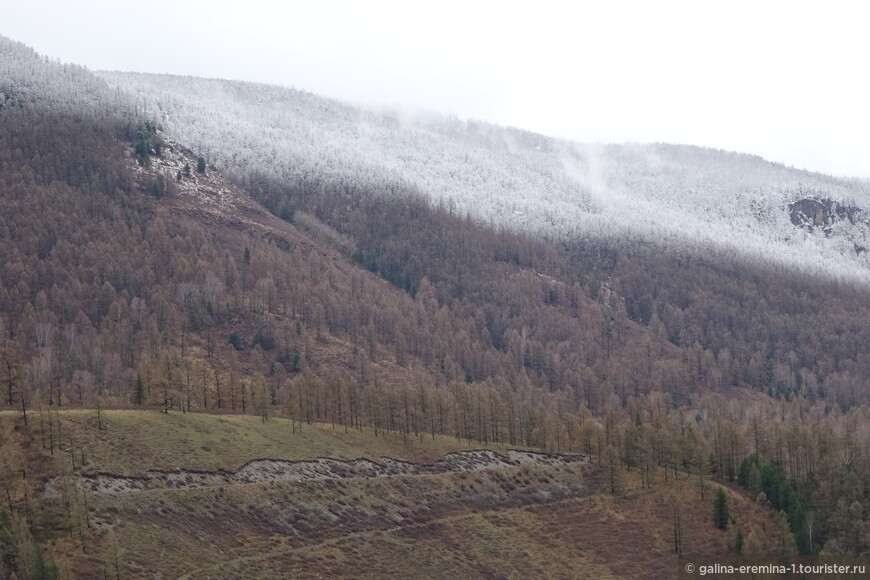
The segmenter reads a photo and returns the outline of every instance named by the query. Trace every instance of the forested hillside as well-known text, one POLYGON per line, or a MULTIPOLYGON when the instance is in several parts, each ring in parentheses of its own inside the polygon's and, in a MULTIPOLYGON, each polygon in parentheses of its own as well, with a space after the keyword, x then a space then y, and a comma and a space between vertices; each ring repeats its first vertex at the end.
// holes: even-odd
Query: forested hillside
POLYGON ((100 77, 138 97, 153 117, 166 125, 184 144, 206 155, 236 179, 264 179, 293 184, 325 180, 350 193, 365 188, 384 192, 411 185, 435 202, 487 223, 554 239, 638 241, 697 252, 709 245, 806 272, 868 281, 870 187, 866 181, 838 178, 789 168, 749 155, 680 145, 660 144, 601 145, 575 143, 477 121, 388 110, 373 112, 297 90, 247 83, 199 78, 103 72, 100 77), (795 227, 791 205, 804 200, 829 200, 850 208, 849 215, 835 216, 822 229, 795 227))
MULTIPOLYGON (((224 101, 225 138, 199 142, 174 119, 189 104, 182 97, 161 111, 80 68, 43 59, 25 47, 0 37, 0 390, 3 409, 43 447, 0 463, 0 482, 7 491, 6 518, 25 517, 29 485, 20 478, 21 465, 55 451, 62 430, 50 412, 75 407, 145 408, 171 413, 230 413, 289 418, 292 430, 317 422, 413 440, 444 438, 591 454, 611 493, 624 493, 631 482, 645 489, 683 479, 725 481, 783 512, 784 549, 863 554, 870 503, 870 393, 870 291, 861 279, 861 252, 821 275, 709 240, 687 244, 635 235, 544 235, 538 227, 517 231, 468 213, 455 195, 435 194, 400 172, 365 164, 340 148, 312 166, 315 156, 295 157, 277 145, 270 154, 260 140, 238 147, 249 112, 224 101)), ((287 123, 307 126, 311 143, 329 139, 321 125, 306 125, 312 113, 269 103, 287 123)), ((805 176, 827 196, 864 195, 860 184, 819 176, 805 176)), ((189 81, 184 87, 202 87, 204 101, 220 86, 276 99, 284 90, 189 81)), ((324 108, 324 122, 360 112, 301 92, 292 94, 324 108)), ((478 137, 513 135, 545 150, 553 141, 483 126, 478 137)), ((847 239, 787 225, 822 245, 847 239)), ((739 155, 742 166, 794 174, 739 155)), ((34 533, 44 538, 57 531, 50 523, 33 523, 34 533)), ((598 211, 590 189, 585 192, 589 212, 598 211)), ((509 181, 514 171, 492 159, 509 181)), ((438 173, 452 165, 436 155, 438 173)), ((499 180, 480 178, 494 192, 499 180)), ((517 206, 513 217, 535 213, 517 206)))

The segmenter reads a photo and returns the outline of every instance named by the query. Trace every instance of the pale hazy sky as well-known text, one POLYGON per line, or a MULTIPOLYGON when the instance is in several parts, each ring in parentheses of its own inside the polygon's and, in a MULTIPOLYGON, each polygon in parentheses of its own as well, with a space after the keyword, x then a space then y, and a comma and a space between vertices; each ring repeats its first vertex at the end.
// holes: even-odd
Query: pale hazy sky
POLYGON ((870 9, 861 2, 670 1, 624 2, 601 0, 590 2, 441 0, 434 2, 364 0, 355 2, 238 0, 234 1, 0 0, 0 33, 51 57, 92 68, 196 75, 282 84, 349 101, 417 108, 477 118, 580 141, 689 143, 758 154, 773 161, 838 175, 870 176, 870 77, 867 61, 870 51, 870 9))

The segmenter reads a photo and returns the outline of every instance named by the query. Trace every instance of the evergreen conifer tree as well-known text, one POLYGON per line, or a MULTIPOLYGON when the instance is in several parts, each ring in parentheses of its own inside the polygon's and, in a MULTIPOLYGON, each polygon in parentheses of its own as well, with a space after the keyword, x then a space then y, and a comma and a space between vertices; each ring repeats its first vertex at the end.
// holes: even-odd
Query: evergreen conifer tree
POLYGON ((714 497, 714 524, 720 529, 727 529, 730 518, 727 496, 723 488, 722 487, 718 487, 714 497))

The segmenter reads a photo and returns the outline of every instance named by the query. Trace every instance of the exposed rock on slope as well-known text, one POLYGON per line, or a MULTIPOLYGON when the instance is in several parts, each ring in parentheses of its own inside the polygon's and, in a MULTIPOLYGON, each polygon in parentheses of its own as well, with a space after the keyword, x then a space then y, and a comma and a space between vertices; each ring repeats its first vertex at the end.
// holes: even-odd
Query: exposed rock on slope
POLYGON ((826 233, 830 233, 830 226, 838 222, 848 221, 850 225, 854 225, 858 222, 866 222, 863 210, 857 207, 845 204, 826 198, 819 199, 813 198, 804 198, 788 205, 791 220, 794 225, 801 227, 805 227, 811 231, 816 227, 822 227, 826 233))

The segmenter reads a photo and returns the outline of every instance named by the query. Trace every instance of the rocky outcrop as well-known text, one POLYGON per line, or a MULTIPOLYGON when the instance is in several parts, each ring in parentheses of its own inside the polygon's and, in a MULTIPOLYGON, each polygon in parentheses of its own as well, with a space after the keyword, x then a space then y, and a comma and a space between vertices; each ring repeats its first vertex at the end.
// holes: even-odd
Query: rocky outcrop
POLYGON ((851 226, 864 219, 863 210, 857 207, 845 204, 826 198, 819 199, 813 198, 804 198, 788 205, 789 213, 792 224, 813 231, 817 228, 821 228, 826 235, 830 235, 832 226, 838 222, 848 221, 851 226))
POLYGON ((799 226, 821 227, 831 225, 838 221, 848 220, 850 224, 855 224, 863 211, 859 208, 843 204, 827 198, 819 199, 805 198, 789 204, 790 217, 793 224, 799 226))

